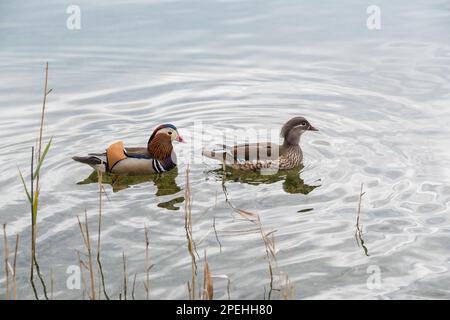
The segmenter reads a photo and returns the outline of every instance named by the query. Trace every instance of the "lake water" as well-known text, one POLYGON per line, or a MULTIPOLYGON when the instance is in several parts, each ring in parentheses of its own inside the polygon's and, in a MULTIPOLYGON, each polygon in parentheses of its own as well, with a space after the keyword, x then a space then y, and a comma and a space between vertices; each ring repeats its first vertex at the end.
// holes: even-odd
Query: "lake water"
MULTIPOLYGON (((55 298, 82 298, 82 290, 68 290, 66 269, 78 263, 76 249, 85 252, 76 217, 88 212, 92 237, 95 244, 98 207, 98 186, 90 168, 70 160, 72 156, 99 151, 120 138, 130 145, 144 145, 155 126, 161 123, 172 122, 189 143, 175 146, 180 164, 177 171, 164 176, 122 180, 105 187, 107 195, 103 197, 102 257, 107 291, 116 300, 122 289, 122 252, 126 254, 130 286, 136 276, 136 298, 144 298, 145 250, 144 225, 148 225, 150 242, 150 298, 157 299, 187 298, 187 283, 191 278, 191 260, 187 246, 184 215, 185 170, 189 162, 194 237, 199 255, 199 282, 205 250, 213 274, 229 277, 231 299, 264 299, 270 281, 264 245, 254 225, 233 212, 231 206, 259 214, 265 232, 275 231, 277 274, 287 275, 294 289, 294 299, 409 299, 450 298, 450 125, 450 3, 442 0, 377 1, 381 16, 381 30, 369 30, 366 24, 368 3, 359 1, 158 1, 76 1, 81 11, 81 30, 71 30, 66 27, 68 1, 1 1, 0 6, 0 164, 0 223, 7 223, 11 252, 16 232, 21 236, 18 261, 18 298, 34 298, 28 279, 30 230, 29 210, 16 167, 28 173, 30 152, 37 135, 42 97, 45 61, 49 61, 49 87, 53 89, 48 98, 44 136, 54 140, 43 169, 40 209, 38 223, 38 259, 47 282, 53 272, 55 298), (270 128, 276 132, 287 119, 300 115, 305 116, 321 132, 304 134, 301 144, 305 154, 303 170, 275 177, 230 176, 224 181, 230 203, 226 202, 218 163, 196 157, 202 146, 195 142, 194 129, 201 123, 206 141, 220 140, 222 131, 270 128), (355 237, 360 184, 364 183, 360 220, 366 253, 355 237)), ((215 298, 227 299, 227 280, 214 278, 215 298)), ((5 296, 5 277, 1 273, 0 298, 5 296)), ((280 298, 280 292, 274 291, 271 298, 280 298)))

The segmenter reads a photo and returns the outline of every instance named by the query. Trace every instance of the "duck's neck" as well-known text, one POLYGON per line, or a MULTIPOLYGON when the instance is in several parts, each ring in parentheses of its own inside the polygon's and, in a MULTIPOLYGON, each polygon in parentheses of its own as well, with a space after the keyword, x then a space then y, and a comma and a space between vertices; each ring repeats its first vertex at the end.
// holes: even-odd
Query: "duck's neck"
POLYGON ((300 137, 297 138, 293 140, 295 141, 290 140, 289 142, 286 138, 283 143, 282 148, 286 150, 291 149, 296 149, 301 147, 299 145, 300 141, 300 137))
POLYGON ((280 150, 280 156, 283 157, 296 157, 297 155, 301 153, 301 149, 299 145, 300 144, 292 144, 285 141, 281 147, 280 150))
POLYGON ((162 161, 166 160, 167 158, 171 156, 173 149, 172 143, 170 137, 167 136, 163 134, 157 134, 154 138, 149 141, 147 148, 150 155, 156 159, 162 161))

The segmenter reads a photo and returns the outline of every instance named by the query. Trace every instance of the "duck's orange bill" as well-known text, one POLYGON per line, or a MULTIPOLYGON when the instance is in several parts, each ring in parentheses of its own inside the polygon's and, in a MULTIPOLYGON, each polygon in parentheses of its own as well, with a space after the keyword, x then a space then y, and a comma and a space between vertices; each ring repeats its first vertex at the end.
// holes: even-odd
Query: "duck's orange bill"
POLYGON ((183 136, 178 135, 176 139, 176 141, 180 142, 181 143, 186 143, 186 141, 181 137, 183 136))

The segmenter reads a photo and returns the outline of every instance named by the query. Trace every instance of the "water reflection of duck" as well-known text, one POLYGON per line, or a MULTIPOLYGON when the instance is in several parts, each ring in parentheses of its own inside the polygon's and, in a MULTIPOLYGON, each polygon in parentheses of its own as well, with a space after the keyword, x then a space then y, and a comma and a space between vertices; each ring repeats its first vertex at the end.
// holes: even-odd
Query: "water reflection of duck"
POLYGON ((203 155, 210 158, 223 162, 225 165, 237 170, 252 171, 263 169, 289 170, 299 166, 302 162, 303 158, 303 154, 299 145, 301 135, 308 131, 319 131, 314 127, 303 117, 295 117, 286 122, 281 129, 281 136, 284 140, 282 145, 271 143, 260 143, 244 144, 232 146, 221 146, 213 150, 203 150, 203 155))
POLYGON ((268 175, 264 175, 256 171, 243 171, 230 168, 227 168, 225 176, 223 169, 212 170, 211 172, 217 179, 221 179, 227 181, 243 183, 252 185, 271 184, 278 182, 283 181, 283 189, 286 193, 293 194, 307 194, 319 186, 306 185, 303 179, 300 178, 300 174, 303 167, 301 165, 297 167, 289 170, 281 170, 273 174, 268 175))
MULTIPOLYGON (((157 189, 155 195, 158 196, 166 196, 175 194, 181 191, 181 189, 176 183, 176 178, 178 175, 178 170, 175 169, 165 173, 133 176, 124 176, 106 173, 102 175, 102 183, 105 184, 111 185, 113 192, 118 192, 128 188, 131 186, 149 182, 153 182, 157 189)), ((184 202, 184 198, 182 195, 181 197, 177 197, 166 202, 159 203, 158 206, 170 210, 176 210, 180 209, 174 205, 184 202)), ((77 183, 81 185, 85 184, 98 183, 98 175, 97 171, 93 171, 86 179, 77 183)))

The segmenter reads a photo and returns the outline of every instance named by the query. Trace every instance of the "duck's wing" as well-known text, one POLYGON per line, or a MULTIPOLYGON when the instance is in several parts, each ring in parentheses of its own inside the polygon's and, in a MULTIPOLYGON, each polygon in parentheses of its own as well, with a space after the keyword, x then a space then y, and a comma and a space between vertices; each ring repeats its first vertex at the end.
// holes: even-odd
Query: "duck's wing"
MULTIPOLYGON (((125 154, 126 155, 130 157, 137 158, 151 158, 150 154, 148 152, 147 148, 143 147, 125 147, 123 150, 125 154)), ((104 152, 102 153, 89 153, 88 156, 94 157, 105 158, 107 154, 108 153, 104 152)))
POLYGON ((147 148, 143 147, 126 147, 124 150, 125 154, 129 157, 138 158, 151 158, 150 154, 148 152, 147 148))
POLYGON ((228 164, 240 164, 248 162, 259 162, 276 161, 279 157, 280 146, 278 144, 270 143, 251 143, 249 144, 243 144, 232 146, 225 146, 227 145, 219 146, 211 150, 203 150, 203 155, 210 158, 220 161, 224 161, 228 164))

